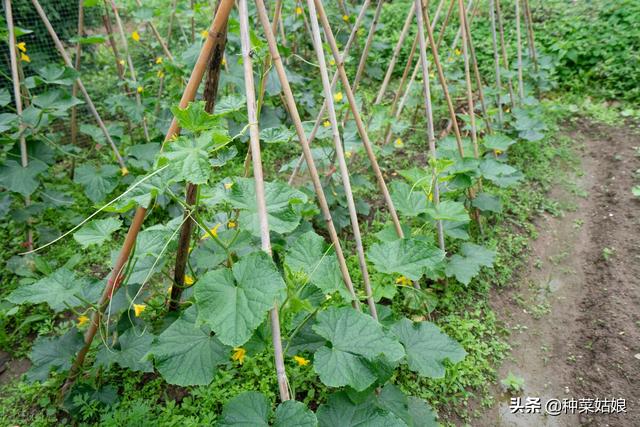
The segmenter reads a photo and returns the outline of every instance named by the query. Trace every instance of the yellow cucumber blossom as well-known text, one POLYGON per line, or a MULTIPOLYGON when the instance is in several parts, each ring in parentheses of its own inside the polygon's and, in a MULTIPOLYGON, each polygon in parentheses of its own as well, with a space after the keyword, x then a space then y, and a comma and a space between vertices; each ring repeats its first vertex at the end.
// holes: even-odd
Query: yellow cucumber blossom
POLYGON ((190 275, 185 275, 184 278, 184 285, 189 286, 190 286, 195 282, 194 278, 190 275))
POLYGON ((133 31, 131 35, 131 37, 134 41, 139 42, 140 40, 140 36, 138 32, 137 31, 133 31))
POLYGON ((227 227, 230 228, 234 228, 238 225, 237 224, 234 220, 229 220, 227 224, 227 227))
POLYGON ((128 175, 129 174, 129 170, 125 167, 122 167, 121 170, 121 175, 124 176, 128 175))
POLYGON ((237 347, 233 349, 233 354, 231 358, 232 360, 237 361, 242 365, 244 361, 246 354, 246 350, 241 347, 237 347))
POLYGON ((143 94, 144 88, 142 86, 138 86, 137 88, 137 92, 141 94, 142 92, 143 94))
POLYGON ((31 62, 30 57, 26 54, 22 52, 21 51, 20 57, 21 61, 30 63, 31 62))
POLYGON ((302 13, 303 12, 301 7, 296 7, 295 11, 296 15, 301 15, 302 13))
POLYGON ((201 236, 200 240, 205 240, 211 237, 212 234, 214 237, 218 237, 217 232, 218 228, 222 225, 219 223, 217 223, 214 227, 210 228, 208 233, 206 232, 201 236))
POLYGON ((350 151, 345 151, 345 157, 347 158, 351 158, 352 154, 352 152, 350 151))
POLYGON ((323 125, 326 129, 327 128, 331 126, 331 124, 329 120, 325 120, 323 123, 323 125))
POLYGON ((89 319, 86 315, 82 315, 77 318, 77 324, 78 326, 82 326, 88 322, 89 320, 89 319))
POLYGON ((456 48, 455 50, 455 54, 456 56, 460 56, 462 52, 461 51, 460 49, 456 48))
POLYGON ((343 15, 342 17, 343 21, 348 22, 349 22, 350 17, 348 16, 350 15, 343 15))
POLYGON ((395 147, 400 148, 401 148, 405 145, 404 144, 401 138, 397 138, 394 143, 395 147))
POLYGON ((202 32, 201 30, 201 34, 200 32, 202 38, 205 39, 207 38, 209 33, 208 30, 203 30, 202 32))
POLYGON ((140 317, 141 313, 145 311, 146 307, 146 305, 144 304, 135 304, 133 305, 135 317, 140 317))
POLYGON ((304 358, 305 357, 298 356, 294 356, 293 358, 296 363, 300 366, 307 366, 310 362, 309 360, 304 358))
POLYGON ((230 190, 233 186, 233 182, 226 182, 228 183, 224 183, 224 187, 226 190, 230 190))
POLYGON ((16 45, 19 50, 23 52, 26 52, 26 43, 24 42, 19 42, 21 43, 17 43, 17 45, 16 45))
POLYGON ((343 98, 343 96, 342 92, 337 92, 334 96, 334 100, 337 102, 341 102, 343 98))
POLYGON ((410 286, 412 283, 412 281, 408 278, 404 276, 401 276, 396 279, 396 284, 398 284, 402 286, 410 286))
POLYGON ((502 154, 503 151, 501 150, 496 149, 495 152, 496 155, 498 155, 502 154))
POLYGON ((332 67, 333 66, 335 65, 335 61, 334 59, 330 59, 329 63, 332 67))
POLYGON ((157 75, 158 78, 162 78, 166 75, 165 74, 162 70, 158 70, 157 75))
POLYGON ((121 59, 118 61, 120 65, 124 66, 125 65, 125 61, 122 59, 121 59))
POLYGON ((160 56, 156 58, 155 63, 158 64, 162 64, 163 62, 163 58, 160 56))

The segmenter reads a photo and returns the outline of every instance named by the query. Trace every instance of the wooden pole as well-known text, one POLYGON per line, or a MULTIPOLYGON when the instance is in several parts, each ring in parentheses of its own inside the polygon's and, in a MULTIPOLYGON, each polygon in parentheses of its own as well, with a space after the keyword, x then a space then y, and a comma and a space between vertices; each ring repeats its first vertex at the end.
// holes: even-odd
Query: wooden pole
MULTIPOLYGON (((504 68, 509 71, 509 65, 504 34, 504 29, 501 11, 500 6, 500 0, 495 0, 496 13, 498 25, 500 40, 501 50, 504 68)), ((513 85, 513 80, 511 76, 508 76, 507 82, 510 98, 512 108, 515 108, 515 99, 513 85)))
POLYGON ((120 57, 118 52, 117 45, 113 36, 113 31, 111 25, 108 9, 108 0, 104 0, 104 13, 102 16, 103 22, 108 38, 114 57, 119 78, 122 80, 124 79, 124 68, 120 61, 120 57))
MULTIPOLYGON (((415 0, 414 7, 417 24, 420 56, 420 61, 422 70, 423 82, 424 99, 427 127, 427 132, 429 152, 431 158, 436 159, 435 137, 432 106, 430 88, 430 80, 427 56, 427 49, 424 32, 424 25, 423 10, 420 4, 421 0, 415 0)), ((439 246, 444 252, 445 248, 443 225, 441 220, 436 220, 439 246)), ((439 205, 439 186, 436 175, 433 186, 433 201, 436 207, 439 205)))
POLYGON ((439 48, 444 38, 444 34, 445 32, 453 12, 456 0, 450 0, 449 7, 439 35, 438 40, 436 46, 439 48))
POLYGON ((354 92, 357 91, 357 88, 362 78, 366 64, 367 59, 372 45, 375 33, 380 16, 383 4, 383 0, 378 0, 372 23, 370 24, 369 31, 365 44, 358 66, 352 88, 354 92))
POLYGON ((517 47, 517 64, 518 86, 519 100, 521 104, 524 97, 523 71, 522 56, 522 42, 521 37, 520 18, 520 0, 515 0, 516 29, 517 47))
POLYGON ((491 27, 495 75, 495 82, 497 94, 496 99, 496 104, 498 112, 498 126, 502 128, 503 120, 503 114, 501 97, 502 93, 502 85, 501 78, 500 61, 498 48, 496 24, 495 7, 495 0, 489 0, 491 27))
MULTIPOLYGON (((20 121, 19 132, 19 145, 21 160, 21 166, 24 168, 28 167, 28 155, 26 139, 24 134, 25 128, 22 115, 23 111, 22 99, 20 87, 20 79, 18 71, 17 48, 16 44, 15 31, 13 19, 11 0, 4 0, 5 15, 7 24, 9 41, 9 51, 12 81, 16 111, 20 121)), ((26 238, 27 248, 29 251, 33 249, 33 235, 29 218, 26 227, 26 238)), ((25 207, 29 207, 31 204, 30 196, 24 196, 25 207)))
MULTIPOLYGON (((82 93, 86 103, 93 115, 100 128, 111 147, 121 168, 123 176, 129 172, 118 150, 98 112, 80 78, 79 76, 76 80, 78 87, 82 93)), ((67 67, 73 68, 73 64, 60 40, 47 17, 38 0, 32 0, 33 5, 48 31, 53 40, 56 47, 63 59, 67 67)))
POLYGON ((277 46, 276 40, 268 17, 264 0, 256 0, 256 7, 268 44, 273 63, 276 70, 288 111, 294 124, 296 131, 316 194, 318 201, 330 238, 335 250, 342 277, 346 287, 353 300, 352 305, 360 311, 360 304, 356 297, 345 259, 341 244, 338 238, 321 182, 297 108, 277 46))
POLYGON ((320 0, 314 0, 317 9, 318 15, 322 23, 326 38, 330 47, 339 72, 343 88, 345 90, 350 107, 351 113, 353 114, 359 134, 363 142, 365 150, 369 159, 380 190, 381 191, 396 231, 399 237, 403 238, 404 236, 397 213, 378 163, 370 140, 361 117, 354 94, 349 83, 344 66, 344 62, 340 55, 336 42, 323 6, 320 0))
POLYGON ((118 9, 114 0, 109 0, 114 16, 123 44, 125 56, 126 56, 131 80, 134 82, 134 94, 137 106, 140 110, 142 117, 142 125, 146 141, 149 142, 150 140, 144 108, 142 102, 140 93, 138 90, 138 85, 135 70, 131 56, 129 52, 127 38, 125 33, 123 24, 119 15, 118 9))
MULTIPOLYGON (((150 19, 146 21, 146 24, 151 31, 163 50, 163 52, 168 59, 172 61, 174 60, 173 56, 169 50, 167 45, 158 31, 156 27, 150 19)), ((141 0, 136 0, 137 6, 141 8, 143 7, 141 0)))
MULTIPOLYGON (((246 0, 238 0, 239 12, 241 48, 242 52, 246 93, 252 159, 255 184, 257 211, 260 226, 261 246, 263 251, 272 256, 268 222, 260 146, 260 140, 254 82, 249 31, 248 13, 246 0)), ((290 396, 284 362, 277 301, 270 312, 272 338, 279 391, 281 401, 290 400, 290 396)))
MULTIPOLYGON (((82 48, 81 39, 84 33, 84 0, 79 0, 78 5, 78 23, 77 38, 74 68, 78 71, 80 70, 81 60, 81 54, 82 48)), ((71 144, 75 146, 77 142, 78 125, 77 124, 77 109, 74 104, 71 111, 70 127, 71 133, 71 144)), ((75 81, 72 90, 72 97, 77 97, 78 86, 75 81)))
POLYGON ((468 113, 469 114, 471 133, 471 137, 473 145, 474 156, 477 160, 479 157, 476 122, 475 119, 475 110, 471 83, 470 68, 470 61, 468 49, 468 42, 467 33, 465 29, 466 23, 466 12, 464 6, 463 0, 458 0, 460 25, 462 30, 462 53, 464 62, 466 89, 468 113))
POLYGON ((355 203, 350 181, 350 176, 345 157, 339 130, 337 118, 334 103, 332 90, 327 69, 316 11, 313 0, 307 0, 314 47, 317 55, 321 78, 323 86, 324 94, 332 130, 336 156, 344 189, 357 252, 360 270, 362 274, 365 291, 370 313, 374 320, 378 318, 374 299, 373 298, 369 274, 362 241, 355 203))
POLYGON ((537 74, 538 69, 537 58, 537 54, 535 46, 535 41, 533 25, 533 20, 529 2, 528 0, 523 0, 524 11, 524 15, 526 24, 528 37, 530 58, 533 64, 534 70, 537 74))
MULTIPOLYGON (((64 395, 73 385, 83 365, 87 353, 97 332, 108 299, 122 280, 121 274, 130 255, 143 222, 147 211, 146 207, 138 207, 136 211, 128 232, 118 257, 111 272, 105 288, 99 301, 98 310, 93 312, 91 324, 84 337, 84 346, 79 352, 60 391, 60 397, 64 395)), ((225 28, 234 0, 222 0, 211 26, 208 37, 203 45, 179 104, 179 108, 186 108, 190 102, 194 100, 196 93, 209 62, 216 39, 224 36, 223 28, 225 28)), ((165 138, 165 143, 180 133, 175 116, 165 138)))

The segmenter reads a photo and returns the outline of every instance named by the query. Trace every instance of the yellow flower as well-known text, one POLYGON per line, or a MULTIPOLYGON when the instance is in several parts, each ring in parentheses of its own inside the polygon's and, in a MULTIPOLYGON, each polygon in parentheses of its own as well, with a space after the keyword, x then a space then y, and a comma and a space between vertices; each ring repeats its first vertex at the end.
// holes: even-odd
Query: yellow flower
POLYGON ((329 120, 325 120, 323 123, 323 125, 326 129, 327 128, 331 126, 331 124, 329 120))
POLYGON ((348 22, 349 22, 350 17, 347 15, 343 15, 342 17, 343 21, 348 22))
POLYGON ((21 42, 16 45, 19 50, 23 52, 26 52, 26 44, 25 42, 21 42))
POLYGON ((158 78, 162 78, 166 75, 165 74, 162 70, 158 70, 157 75, 158 78))
POLYGON ((78 326, 82 326, 89 321, 89 319, 86 315, 82 315, 78 317, 77 322, 78 326))
POLYGON ((158 64, 162 64, 163 62, 163 58, 160 56, 156 58, 155 63, 158 64))
POLYGON ((125 65, 125 61, 122 59, 121 59, 118 61, 120 65, 124 66, 125 65))
POLYGON ((140 93, 141 93, 145 90, 144 89, 142 86, 138 86, 137 88, 137 92, 140 93))
POLYGON ((337 92, 334 96, 334 100, 337 102, 341 102, 343 98, 343 96, 342 92, 337 92))
POLYGON ((502 154, 502 150, 497 150, 496 148, 495 153, 497 155, 498 155, 502 154))
POLYGON ((433 193, 429 193, 428 195, 428 199, 431 203, 433 200, 433 193))
POLYGON ((431 78, 434 78, 435 77, 435 73, 432 71, 433 72, 429 72, 431 73, 429 74, 431 78))
POLYGON ((227 227, 230 228, 234 228, 238 225, 237 224, 234 220, 229 220, 227 224, 227 227))
POLYGON ((21 61, 27 62, 31 62, 30 57, 26 54, 22 52, 21 51, 20 57, 21 61))
POLYGON ((452 62, 454 61, 452 57, 448 57, 447 61, 451 63, 452 62))
POLYGON ((296 15, 301 15, 302 13, 303 12, 301 7, 296 7, 295 11, 296 15))
POLYGON ((122 167, 121 170, 121 175, 124 176, 128 175, 129 173, 128 169, 126 167, 122 167))
POLYGON ((209 33, 208 30, 203 30, 202 32, 201 30, 201 34, 200 32, 202 38, 205 39, 207 38, 209 33))
POLYGON ((461 51, 460 49, 456 48, 455 51, 454 50, 456 56, 460 56, 462 52, 461 51))
POLYGON ((244 361, 246 354, 246 350, 241 347, 237 347, 233 349, 234 352, 232 356, 232 360, 237 361, 242 365, 244 361))
POLYGON ((131 35, 131 37, 134 41, 139 42, 140 40, 140 36, 138 32, 137 31, 133 31, 131 35))
POLYGON ((225 60, 224 56, 221 62, 222 66, 226 65, 226 58, 225 60))
POLYGON ((394 143, 395 147, 400 148, 401 148, 405 145, 404 144, 401 138, 397 138, 394 143))
POLYGON ((141 314, 141 313, 145 311, 146 307, 146 305, 144 304, 135 304, 133 305, 135 317, 139 317, 141 314))
POLYGON ((186 286, 190 286, 195 282, 194 278, 190 275, 185 275, 184 278, 184 283, 186 286))
POLYGON ((292 357, 299 366, 307 366, 310 362, 309 360, 304 358, 305 357, 297 356, 292 357))
POLYGON ((505 108, 505 110, 508 114, 510 111, 510 109, 509 108, 505 108))
POLYGON ((218 223, 216 225, 209 230, 209 233, 205 233, 201 236, 201 240, 204 240, 211 237, 212 234, 214 237, 218 237, 217 234, 217 230, 220 226, 222 224, 218 223))
POLYGON ((345 157, 347 158, 351 158, 352 154, 352 152, 350 151, 346 151, 345 153, 345 157))
POLYGON ((224 183, 224 187, 226 190, 230 190, 233 186, 233 182, 226 182, 228 183, 224 183))
POLYGON ((335 61, 334 59, 330 59, 329 63, 332 67, 333 66, 335 65, 335 61))
POLYGON ((412 283, 412 281, 406 277, 405 276, 401 276, 396 279, 396 284, 398 284, 402 286, 410 286, 412 283))

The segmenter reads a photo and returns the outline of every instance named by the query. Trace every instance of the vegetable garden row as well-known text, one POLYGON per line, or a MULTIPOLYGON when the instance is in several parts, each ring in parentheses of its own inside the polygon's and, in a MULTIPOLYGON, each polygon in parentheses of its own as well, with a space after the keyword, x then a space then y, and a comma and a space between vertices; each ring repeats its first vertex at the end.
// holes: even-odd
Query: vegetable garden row
POLYGON ((65 46, 38 0, 30 0, 63 60, 32 68, 28 43, 20 41, 33 33, 14 24, 10 0, 4 0, 13 90, 0 92, 1 105, 14 111, 0 114, 5 159, 0 168, 0 185, 12 194, 1 201, 15 208, 14 218, 25 224, 25 252, 11 261, 15 266, 32 265, 8 300, 17 307, 46 304, 58 325, 56 335, 37 337, 31 353, 30 381, 61 378, 59 397, 67 406, 91 379, 112 368, 159 374, 169 384, 183 387, 210 384, 220 371, 264 351, 272 353, 280 403, 273 413, 267 396, 250 390, 225 403, 219 425, 436 425, 437 415, 424 399, 405 395, 393 380, 400 369, 420 377, 439 378, 466 356, 465 349, 431 321, 443 290, 454 286, 460 293, 485 268, 492 268, 496 252, 483 244, 483 233, 503 207, 491 189, 517 185, 524 175, 509 163, 509 147, 541 140, 544 131, 535 94, 544 89, 548 61, 536 55, 533 14, 528 0, 498 1, 453 0, 402 2, 281 2, 219 0, 211 9, 209 28, 199 33, 192 13, 190 36, 176 19, 177 1, 166 12, 144 6, 139 0, 120 9, 113 0, 80 2, 76 46, 65 46), (49 236, 38 226, 39 216, 51 204, 64 207, 68 200, 52 184, 68 174, 92 204, 93 214, 78 219, 61 235, 49 236), (87 253, 113 250, 114 235, 123 237, 111 253, 109 272, 100 276, 75 269, 85 254, 73 255, 63 266, 47 262, 43 255, 70 237, 87 253), (107 100, 91 99, 96 77, 83 74, 88 49, 116 82, 107 100), (331 395, 318 403, 309 389, 297 389, 289 374, 294 366, 312 370, 331 395), (382 13, 400 13, 390 56, 378 55, 379 20, 382 13), (414 167, 396 170, 392 164, 410 138, 419 140, 422 157, 410 160, 414 167), (492 37, 480 50, 474 42, 473 20, 489 20, 492 37), (82 23, 84 15, 103 14, 107 36, 99 37, 82 23), (58 144, 63 134, 71 143, 58 144))

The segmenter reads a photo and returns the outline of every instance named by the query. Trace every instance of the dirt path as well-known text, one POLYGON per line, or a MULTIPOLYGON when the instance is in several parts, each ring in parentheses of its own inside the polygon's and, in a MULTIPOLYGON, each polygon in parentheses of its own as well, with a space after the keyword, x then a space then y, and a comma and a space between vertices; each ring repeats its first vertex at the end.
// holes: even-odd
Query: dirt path
POLYGON ((511 333, 512 356, 500 369, 500 379, 506 378, 510 372, 524 379, 523 391, 512 396, 521 396, 524 405, 527 396, 540 398, 541 408, 540 414, 511 413, 510 397, 496 390, 498 404, 473 425, 488 426, 640 426, 640 200, 632 195, 633 175, 640 167, 640 158, 635 148, 640 146, 640 135, 628 129, 592 124, 584 120, 569 126, 565 133, 577 142, 582 160, 581 173, 575 174, 552 191, 551 197, 565 209, 562 216, 543 215, 537 222, 538 238, 533 242, 527 268, 521 273, 515 286, 499 292, 493 304, 511 333), (610 415, 587 413, 562 414, 555 416, 545 415, 545 404, 550 399, 564 400, 574 398, 579 409, 587 407, 588 401, 579 402, 579 398, 626 399, 626 413, 610 415))

